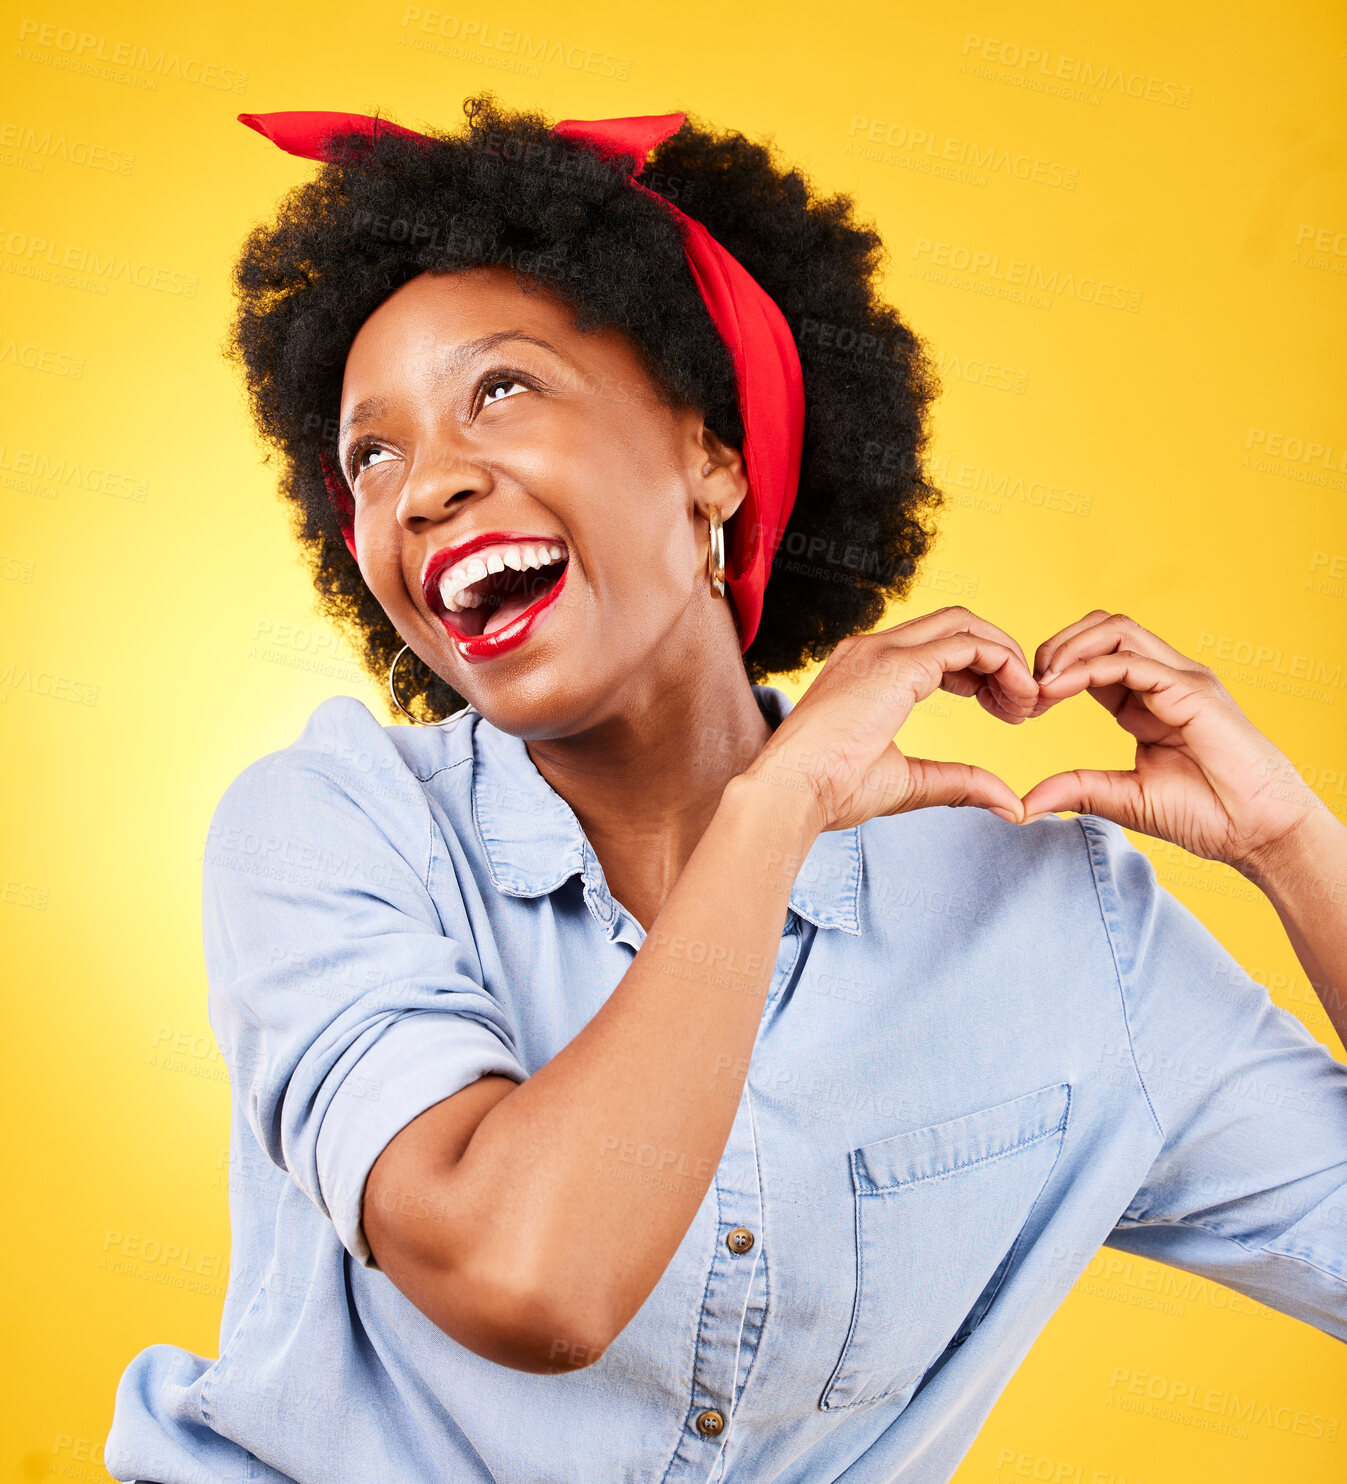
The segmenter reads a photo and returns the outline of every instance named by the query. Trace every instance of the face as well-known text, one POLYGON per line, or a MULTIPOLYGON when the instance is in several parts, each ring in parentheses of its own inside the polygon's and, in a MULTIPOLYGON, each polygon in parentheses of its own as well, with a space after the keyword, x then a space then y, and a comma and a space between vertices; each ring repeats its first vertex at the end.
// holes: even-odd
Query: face
POLYGON ((568 736, 624 707, 641 705, 676 678, 696 674, 709 653, 739 657, 731 603, 713 595, 706 573, 709 504, 727 521, 747 491, 739 454, 722 446, 694 410, 670 406, 629 341, 613 330, 576 330, 570 308, 544 290, 525 291, 509 270, 489 268, 413 279, 382 304, 362 326, 348 354, 343 381, 339 457, 355 497, 355 538, 363 578, 398 631, 420 657, 495 724, 523 738, 568 736))

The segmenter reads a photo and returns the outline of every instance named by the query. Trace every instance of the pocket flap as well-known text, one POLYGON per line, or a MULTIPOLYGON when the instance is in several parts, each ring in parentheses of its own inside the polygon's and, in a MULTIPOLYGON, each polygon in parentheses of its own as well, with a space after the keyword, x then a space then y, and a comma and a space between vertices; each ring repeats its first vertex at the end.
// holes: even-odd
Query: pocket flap
POLYGON ((879 1192, 934 1178, 1003 1156, 1038 1140, 1058 1134, 1064 1129, 1068 1115, 1070 1083, 1052 1084, 1005 1102, 942 1122, 905 1132, 861 1147, 852 1153, 857 1193, 879 1192))

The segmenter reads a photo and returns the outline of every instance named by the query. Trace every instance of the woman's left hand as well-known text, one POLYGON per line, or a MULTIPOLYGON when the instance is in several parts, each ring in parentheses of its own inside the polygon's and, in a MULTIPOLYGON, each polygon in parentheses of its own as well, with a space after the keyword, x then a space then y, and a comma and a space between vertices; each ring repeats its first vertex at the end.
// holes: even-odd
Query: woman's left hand
POLYGON ((1079 769, 1049 776, 1023 796, 1027 820, 1058 810, 1097 814, 1128 828, 1168 841, 1195 855, 1243 868, 1258 861, 1325 807, 1284 754, 1250 723, 1212 670, 1187 657, 1125 615, 1095 610, 1042 643, 1034 657, 1041 698, 1035 716, 1085 689, 1137 740, 1135 767, 1129 772, 1079 769))

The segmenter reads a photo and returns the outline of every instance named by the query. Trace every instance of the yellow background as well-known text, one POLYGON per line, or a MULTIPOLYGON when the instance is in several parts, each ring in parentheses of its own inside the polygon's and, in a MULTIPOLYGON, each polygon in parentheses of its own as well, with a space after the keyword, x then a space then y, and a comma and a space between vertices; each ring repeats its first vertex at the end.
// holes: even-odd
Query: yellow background
MULTIPOLYGON (((1249 715, 1347 817, 1343 637, 1347 622, 1347 235, 1343 91, 1347 78, 1347 9, 1301 1, 1273 23, 1266 5, 993 6, 747 5, 516 4, 441 12, 440 35, 388 0, 263 5, 244 0, 210 17, 163 3, 5 7, 0 114, 0 488, 6 520, 0 547, 0 704, 6 795, 0 911, 8 982, 4 1268, 11 1280, 0 1476, 11 1480, 96 1479, 118 1376, 141 1347, 168 1341, 214 1356, 227 1255, 227 1079, 208 1027, 198 919, 199 865, 209 816, 226 783, 253 758, 290 742, 321 698, 343 692, 383 705, 342 642, 317 622, 280 504, 220 347, 230 313, 229 273, 240 239, 309 168, 234 122, 241 110, 379 110, 412 127, 455 124, 463 96, 484 89, 564 118, 685 110, 775 141, 827 191, 850 190, 888 242, 890 295, 946 368, 935 445, 949 501, 922 586, 890 622, 960 600, 1015 633, 1026 649, 1095 606, 1129 613, 1186 653, 1214 664, 1249 715), (1042 305, 997 297, 936 261, 961 249, 1037 265, 1057 286, 1042 305), (531 61, 494 32, 461 38, 488 23, 547 39, 549 55, 531 61), (95 260, 130 260, 147 285, 98 276, 95 260), (1082 281, 1120 285, 1135 309, 1096 303, 1082 281), (118 43, 144 54, 116 67, 118 43)), ((1092 1484, 1342 1480, 1347 1463, 1347 1348, 1313 1328, 1148 1264, 1103 1259, 1083 1278, 1027 1358, 958 1474, 960 1484, 1055 1478, 1092 1484), (1120 1408, 1134 1375, 1301 1409, 1337 1427, 1336 1442, 1252 1422, 1242 1438, 1204 1429, 1202 1412, 1120 1408)), ((1128 741, 1087 696, 1014 730, 965 701, 935 696, 903 730, 909 751, 981 759, 1021 791, 1059 767, 1128 765, 1128 741)), ((1232 872, 1139 837, 1167 884, 1313 1033, 1343 1055, 1269 907, 1232 872)))

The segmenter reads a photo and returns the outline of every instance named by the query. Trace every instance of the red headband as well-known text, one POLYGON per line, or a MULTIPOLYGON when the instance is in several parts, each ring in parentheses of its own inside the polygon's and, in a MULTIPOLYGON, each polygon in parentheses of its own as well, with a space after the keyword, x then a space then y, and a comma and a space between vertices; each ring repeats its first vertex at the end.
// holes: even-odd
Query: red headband
MULTIPOLYGON (((759 625, 767 579, 797 494, 804 425, 803 379, 796 344, 781 310, 742 265, 699 223, 636 180, 651 151, 683 126, 684 113, 589 121, 563 120, 551 131, 558 138, 583 142, 605 159, 627 156, 635 159, 635 172, 627 179, 670 211, 681 228, 685 252, 699 291, 717 331, 732 355, 745 434, 742 452, 748 484, 748 495, 727 525, 726 584, 739 618, 742 653, 752 643, 759 625)), ((356 131, 371 136, 384 131, 435 143, 428 137, 374 117, 332 112, 284 112, 238 115, 238 119, 293 155, 322 161, 331 135, 356 131)), ((354 557, 353 500, 339 469, 324 455, 320 455, 328 489, 341 513, 345 540, 354 557)))

